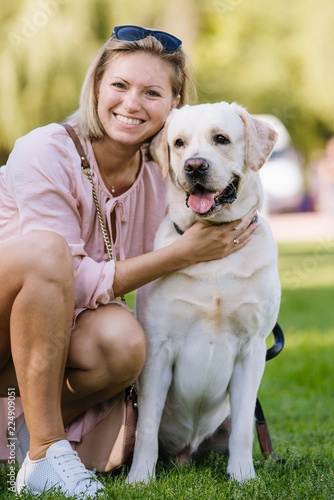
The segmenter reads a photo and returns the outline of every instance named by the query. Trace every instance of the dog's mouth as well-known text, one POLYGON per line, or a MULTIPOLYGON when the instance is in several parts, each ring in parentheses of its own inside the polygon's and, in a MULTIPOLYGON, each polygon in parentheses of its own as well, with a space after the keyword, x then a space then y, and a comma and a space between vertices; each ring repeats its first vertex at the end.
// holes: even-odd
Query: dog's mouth
POLYGON ((222 205, 232 204, 237 197, 237 195, 240 179, 239 177, 235 176, 224 190, 220 192, 211 192, 199 184, 196 184, 192 193, 187 193, 186 201, 186 205, 196 213, 202 215, 207 215, 216 210, 220 209, 222 205))

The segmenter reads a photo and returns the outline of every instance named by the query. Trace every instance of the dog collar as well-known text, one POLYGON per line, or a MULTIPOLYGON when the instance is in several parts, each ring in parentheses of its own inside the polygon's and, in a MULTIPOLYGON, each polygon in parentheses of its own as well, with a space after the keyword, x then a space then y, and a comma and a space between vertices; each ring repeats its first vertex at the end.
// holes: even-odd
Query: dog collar
POLYGON ((184 233, 184 231, 180 229, 180 227, 174 222, 173 222, 175 229, 179 235, 183 235, 184 233))
MULTIPOLYGON (((179 235, 183 235, 184 233, 184 232, 174 221, 173 223, 174 227, 177 232, 179 235)), ((258 220, 258 213, 256 213, 253 217, 248 227, 252 224, 257 222, 258 220)))

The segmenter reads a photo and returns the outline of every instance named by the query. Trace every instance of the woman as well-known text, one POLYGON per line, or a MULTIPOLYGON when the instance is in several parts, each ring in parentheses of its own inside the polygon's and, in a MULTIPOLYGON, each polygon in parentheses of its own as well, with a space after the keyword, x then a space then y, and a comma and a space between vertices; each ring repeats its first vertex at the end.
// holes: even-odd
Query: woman
POLYGON ((124 389, 137 378, 145 361, 147 346, 145 333, 131 312, 118 297, 164 275, 197 262, 223 258, 247 244, 256 226, 245 219, 242 229, 234 230, 241 220, 226 225, 206 227, 198 222, 169 247, 152 252, 154 235, 166 211, 166 182, 162 180, 158 166, 146 157, 146 144, 162 127, 171 110, 186 103, 189 79, 180 40, 168 34, 135 27, 118 27, 90 65, 82 89, 80 108, 68 121, 77 131, 91 166, 100 207, 112 241, 114 261, 108 259, 93 199, 91 185, 80 167, 80 158, 70 137, 61 125, 53 124, 35 130, 18 140, 2 173, 0 185, 0 280, 8 285, 0 291, 0 394, 5 398, 9 387, 14 388, 21 397, 30 440, 29 452, 18 474, 17 489, 27 486, 36 494, 57 484, 67 494, 94 495, 102 486, 77 458, 66 440, 64 426, 87 409, 110 398, 124 389), (66 461, 66 473, 58 463, 66 461), (236 238, 240 242, 236 248, 233 243, 236 238))

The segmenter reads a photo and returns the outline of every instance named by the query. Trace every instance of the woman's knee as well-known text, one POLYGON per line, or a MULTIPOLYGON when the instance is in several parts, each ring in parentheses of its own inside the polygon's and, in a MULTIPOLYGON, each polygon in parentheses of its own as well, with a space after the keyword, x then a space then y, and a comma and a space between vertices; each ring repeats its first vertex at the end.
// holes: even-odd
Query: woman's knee
POLYGON ((74 273, 73 258, 69 246, 63 237, 50 231, 38 231, 29 233, 21 243, 24 253, 22 259, 20 253, 21 249, 18 249, 15 254, 18 264, 22 271, 21 284, 20 286, 34 295, 39 295, 45 292, 54 294, 54 297, 61 297, 65 300, 73 302, 73 281, 74 273))
POLYGON ((108 329, 101 330, 97 340, 101 352, 107 353, 107 357, 111 368, 115 367, 115 363, 117 363, 120 375, 123 373, 125 377, 128 377, 134 380, 139 374, 146 360, 148 345, 147 337, 142 327, 132 314, 124 309, 119 314, 117 319, 114 317, 108 329))
MULTIPOLYGON (((69 308, 73 301, 73 259, 67 242, 59 235, 50 231, 37 231, 21 236, 0 245, 0 281, 7 284, 0 289, 0 335, 9 337, 9 325, 13 307, 19 296, 21 307, 23 303, 30 304, 34 302, 39 303, 41 298, 50 297, 50 308, 61 299, 61 303, 67 303, 69 308)), ((31 313, 34 310, 29 305, 31 313)))
POLYGON ((35 231, 25 235, 21 236, 0 245, 0 264, 3 263, 3 268, 0 267, 0 275, 4 282, 7 274, 10 279, 5 280, 14 283, 21 283, 31 276, 38 279, 40 277, 57 281, 61 281, 65 278, 71 277, 73 281, 73 258, 69 247, 65 239, 58 234, 51 231, 35 231))
POLYGON ((132 373, 134 378, 137 378, 143 367, 147 356, 148 346, 148 340, 146 334, 140 324, 136 320, 135 326, 125 332, 126 336, 126 340, 122 343, 120 347, 125 353, 124 360, 125 358, 125 363, 132 373))
POLYGON ((130 312, 118 305, 100 306, 96 311, 88 311, 79 316, 72 338, 70 349, 69 365, 95 372, 103 371, 103 378, 117 380, 121 382, 127 380, 135 380, 139 374, 144 364, 147 355, 148 343, 146 335, 140 324, 130 312))
POLYGON ((42 273, 46 278, 60 280, 69 276, 73 277, 73 258, 69 247, 65 239, 59 234, 49 231, 38 231, 28 234, 28 238, 26 250, 28 255, 28 270, 37 273, 42 273))

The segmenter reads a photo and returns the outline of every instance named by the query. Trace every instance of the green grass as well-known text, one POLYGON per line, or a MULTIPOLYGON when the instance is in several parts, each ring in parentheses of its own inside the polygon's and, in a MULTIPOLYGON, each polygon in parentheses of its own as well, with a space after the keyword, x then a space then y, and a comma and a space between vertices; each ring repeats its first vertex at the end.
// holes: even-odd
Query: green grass
MULTIPOLYGON (((133 487, 124 483, 125 471, 118 477, 101 477, 101 481, 106 485, 107 491, 105 498, 118 499, 191 499, 195 500, 210 499, 281 499, 334 499, 334 371, 333 367, 334 337, 333 305, 334 301, 334 242, 302 244, 285 244, 279 246, 279 267, 282 286, 282 304, 279 317, 279 322, 285 334, 286 343, 283 351, 278 357, 267 364, 259 395, 268 423, 274 448, 278 457, 287 459, 287 464, 283 466, 262 458, 257 440, 254 440, 254 456, 257 479, 244 484, 238 484, 225 478, 227 458, 213 453, 180 469, 173 465, 165 466, 159 462, 157 480, 152 484, 133 487)), ((7 490, 5 470, 0 475, 0 499, 11 499, 16 496, 7 490)), ((63 495, 47 494, 42 499, 62 499, 63 495)), ((26 496, 21 497, 27 500, 32 497, 26 496)))

